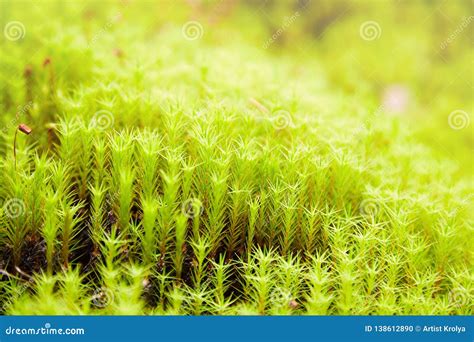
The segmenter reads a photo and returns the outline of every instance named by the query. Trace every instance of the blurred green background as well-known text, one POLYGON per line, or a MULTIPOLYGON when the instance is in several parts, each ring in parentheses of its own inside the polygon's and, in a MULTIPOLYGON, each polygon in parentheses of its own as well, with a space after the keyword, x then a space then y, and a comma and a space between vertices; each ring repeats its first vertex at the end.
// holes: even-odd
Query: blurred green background
MULTIPOLYGON (((197 34, 199 39, 189 39, 193 43, 210 48, 226 47, 242 65, 265 57, 267 64, 273 60, 284 61, 290 65, 296 82, 302 74, 308 83, 300 85, 317 99, 319 89, 325 89, 334 94, 354 95, 358 106, 369 108, 375 116, 382 111, 408 122, 416 139, 432 147, 441 156, 456 160, 463 176, 472 175, 473 167, 474 133, 471 122, 473 105, 473 0, 417 0, 413 1, 381 0, 356 1, 338 0, 231 0, 213 1, 199 0, 177 1, 51 1, 1 1, 0 19, 3 29, 0 61, 2 82, 1 105, 3 123, 7 126, 16 111, 28 105, 28 96, 23 88, 28 68, 41 70, 48 58, 55 63, 54 73, 67 76, 57 81, 85 85, 92 75, 96 78, 108 67, 121 69, 116 59, 124 59, 144 69, 151 58, 146 46, 169 56, 180 48, 159 37, 179 36, 188 28, 190 35, 197 34), (7 27, 13 18, 22 24, 20 31, 21 39, 16 40, 14 27, 7 27), (111 65, 98 64, 98 53, 110 53, 111 65), (197 26, 185 27, 190 22, 197 26)), ((205 76, 210 67, 202 67, 195 72, 205 76)), ((245 77, 253 75, 235 75, 245 77)))

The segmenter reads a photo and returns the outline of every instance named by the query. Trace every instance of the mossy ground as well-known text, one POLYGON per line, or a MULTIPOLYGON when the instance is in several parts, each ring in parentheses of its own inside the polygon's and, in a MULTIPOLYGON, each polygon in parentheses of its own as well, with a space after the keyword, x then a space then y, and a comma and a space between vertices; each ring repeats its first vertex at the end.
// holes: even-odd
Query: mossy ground
POLYGON ((56 2, 41 5, 31 2, 2 2, 2 27, 12 21, 22 22, 24 36, 3 39, 0 58, 2 78, 0 176, 0 298, 3 312, 9 314, 473 314, 473 291, 472 128, 468 111, 472 110, 472 49, 465 49, 467 32, 458 34, 448 48, 438 48, 460 24, 469 5, 416 2, 399 7, 393 3, 322 2, 297 8, 280 4, 274 8, 248 1, 186 4, 132 2, 56 2), (361 38, 360 24, 376 17, 382 33, 374 41, 361 38), (402 109, 379 98, 385 88, 406 99, 402 109), (11 151, 18 124, 31 126, 32 134, 16 133, 16 159, 11 151), (271 22, 261 19, 259 12, 264 11, 271 22), (423 26, 418 20, 425 17, 432 18, 423 26), (294 18, 280 24, 284 14, 294 18), (401 26, 398 15, 409 19, 401 26), (311 28, 313 39, 304 33, 311 28))

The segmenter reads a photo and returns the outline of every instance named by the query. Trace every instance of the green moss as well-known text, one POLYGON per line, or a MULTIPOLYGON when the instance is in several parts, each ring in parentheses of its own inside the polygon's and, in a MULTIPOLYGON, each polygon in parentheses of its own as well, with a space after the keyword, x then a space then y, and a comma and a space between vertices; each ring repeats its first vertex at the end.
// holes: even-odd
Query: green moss
MULTIPOLYGON (((213 24, 202 17, 203 36, 194 41, 183 36, 182 29, 189 7, 160 4, 173 14, 164 18, 152 4, 119 2, 106 7, 96 3, 51 5, 26 12, 9 2, 2 2, 6 18, 16 18, 25 24, 26 36, 19 41, 2 40, 1 76, 8 81, 2 89, 2 148, 0 156, 0 297, 3 314, 450 314, 473 314, 472 153, 472 129, 452 130, 448 124, 448 113, 472 106, 471 95, 451 89, 428 105, 433 121, 419 116, 423 98, 432 96, 433 88, 423 89, 417 69, 404 69, 407 53, 418 63, 426 58, 423 48, 416 57, 409 48, 416 38, 444 39, 411 22, 413 35, 399 53, 386 57, 387 47, 400 41, 387 33, 398 27, 390 13, 383 12, 383 35, 379 42, 350 42, 358 60, 369 59, 381 84, 404 82, 420 94, 402 116, 392 116, 377 97, 379 85, 347 59, 349 51, 337 43, 326 53, 315 47, 314 56, 295 50, 283 40, 261 49, 268 36, 264 20, 251 19, 255 27, 247 27, 251 8, 244 6, 229 11, 222 24, 213 24), (18 123, 25 122, 34 130, 30 136, 18 135, 16 166, 10 146, 18 123), (457 149, 451 153, 439 147, 444 141, 457 149), (396 73, 382 73, 393 68, 404 71, 398 79, 396 73), (23 75, 25 68, 31 68, 26 81, 23 75), (45 23, 44 16, 55 17, 45 23)), ((325 50, 337 37, 358 36, 358 24, 365 18, 359 8, 318 41, 325 50)), ((305 47, 309 39, 303 33, 308 17, 300 15, 283 34, 305 47)), ((469 52, 460 49, 452 68, 470 65, 469 52)), ((406 7, 413 17, 430 12, 429 4, 406 7)), ((328 5, 324 14, 330 17, 342 4, 328 5)), ((432 65, 433 70, 445 72, 446 64, 432 65)))

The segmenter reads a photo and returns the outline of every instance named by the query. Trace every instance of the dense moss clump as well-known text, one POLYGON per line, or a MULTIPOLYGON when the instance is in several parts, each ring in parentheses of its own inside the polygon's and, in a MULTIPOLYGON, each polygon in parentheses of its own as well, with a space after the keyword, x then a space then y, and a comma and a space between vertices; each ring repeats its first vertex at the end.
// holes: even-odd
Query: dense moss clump
POLYGON ((0 195, 0 307, 4 314, 436 314, 473 314, 473 168, 472 157, 473 139, 469 110, 472 106, 472 52, 465 44, 462 2, 442 5, 420 2, 401 4, 328 1, 285 7, 284 2, 261 6, 253 1, 184 4, 125 2, 93 2, 32 4, 30 9, 12 2, 2 2, 1 78, 0 195), (440 10, 453 19, 447 24, 444 16, 428 15, 440 10), (434 25, 419 26, 423 17, 429 17, 434 25))

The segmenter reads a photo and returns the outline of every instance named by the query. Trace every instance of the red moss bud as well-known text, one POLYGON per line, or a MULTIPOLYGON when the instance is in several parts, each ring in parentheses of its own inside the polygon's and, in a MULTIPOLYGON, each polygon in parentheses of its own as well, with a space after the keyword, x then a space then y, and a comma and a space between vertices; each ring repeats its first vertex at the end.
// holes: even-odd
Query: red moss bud
POLYGON ((28 135, 32 132, 32 129, 28 126, 25 124, 20 124, 18 127, 19 131, 20 131, 25 134, 28 135))

